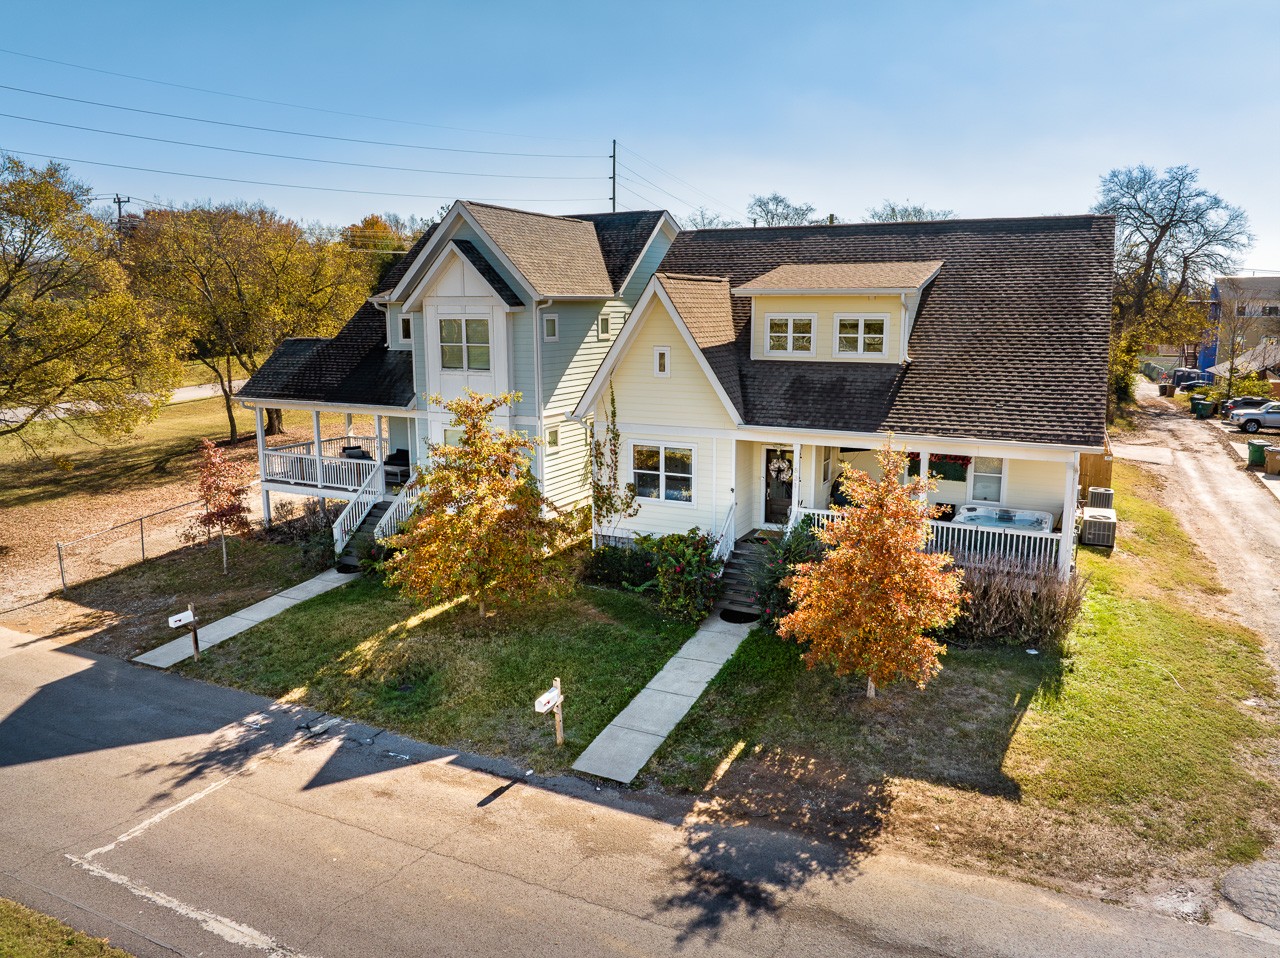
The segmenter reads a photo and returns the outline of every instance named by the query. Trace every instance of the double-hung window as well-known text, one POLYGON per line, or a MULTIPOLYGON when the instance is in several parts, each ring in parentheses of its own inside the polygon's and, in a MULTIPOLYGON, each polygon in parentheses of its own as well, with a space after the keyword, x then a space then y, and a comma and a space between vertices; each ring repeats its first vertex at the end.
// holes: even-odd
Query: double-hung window
POLYGON ((444 369, 490 370, 490 349, 489 320, 485 318, 442 317, 439 322, 440 332, 441 364, 444 369))
POLYGON ((632 449, 633 480, 636 498, 686 503, 693 502, 693 463, 694 453, 692 448, 661 444, 637 444, 632 449))
POLYGON ((835 314, 836 334, 836 355, 883 355, 885 351, 885 342, 887 315, 835 314))
POLYGON ((972 467, 970 471, 972 484, 971 497, 973 501, 998 503, 1003 501, 1003 488, 1005 459, 997 457, 975 456, 972 461, 972 467))
POLYGON ((767 354, 810 354, 814 353, 813 336, 816 316, 812 314, 769 314, 766 318, 768 332, 766 350, 767 354))

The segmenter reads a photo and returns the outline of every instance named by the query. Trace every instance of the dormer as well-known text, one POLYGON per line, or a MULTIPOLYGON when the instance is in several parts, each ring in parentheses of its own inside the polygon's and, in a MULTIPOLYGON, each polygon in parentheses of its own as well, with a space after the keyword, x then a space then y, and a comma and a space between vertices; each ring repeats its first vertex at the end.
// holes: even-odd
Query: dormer
POLYGON ((936 276, 944 263, 935 260, 918 262, 784 264, 731 291, 733 295, 751 298, 751 359, 758 360, 901 363, 908 361, 907 343, 924 288, 936 276))

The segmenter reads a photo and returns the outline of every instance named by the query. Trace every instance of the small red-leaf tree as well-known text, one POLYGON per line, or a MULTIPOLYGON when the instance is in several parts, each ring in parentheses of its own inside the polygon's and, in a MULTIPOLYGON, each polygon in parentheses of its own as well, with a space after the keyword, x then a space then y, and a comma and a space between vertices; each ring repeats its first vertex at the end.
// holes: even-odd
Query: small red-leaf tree
POLYGON ((621 436, 617 426, 616 402, 612 384, 610 382, 609 409, 604 421, 602 438, 592 438, 586 469, 591 488, 592 516, 595 527, 607 530, 607 535, 614 532, 619 521, 633 517, 638 513, 640 507, 636 500, 634 484, 621 482, 621 436))
POLYGON ((431 464, 413 480, 421 492, 409 527, 388 541, 394 553, 386 562, 388 584, 427 605, 469 596, 476 601, 482 619, 491 604, 527 599, 531 594, 551 592, 560 584, 556 563, 550 558, 558 550, 566 531, 552 504, 542 495, 532 471, 532 457, 538 440, 519 433, 496 430, 491 419, 498 409, 519 402, 519 392, 490 396, 467 391, 466 395, 446 402, 434 395, 429 400, 451 413, 462 436, 457 445, 430 445, 431 464))
POLYGON ((220 537, 224 575, 228 572, 226 534, 241 535, 250 532, 252 528, 246 503, 247 488, 245 483, 246 471, 243 465, 229 460, 222 449, 205 437, 201 442, 201 458, 197 496, 201 505, 201 511, 193 517, 184 537, 188 541, 206 540, 216 534, 220 537))
POLYGON ((906 679, 921 688, 941 670, 939 658, 946 650, 926 634, 951 623, 960 611, 962 576, 949 555, 923 552, 929 533, 929 522, 939 511, 927 504, 926 495, 935 481, 919 477, 903 485, 908 458, 888 444, 877 455, 883 475, 877 479, 847 466, 839 479, 851 505, 836 509, 838 516, 816 533, 828 549, 820 560, 800 564, 787 583, 796 609, 780 621, 779 634, 807 645, 803 658, 808 667, 829 666, 840 676, 856 673, 868 677, 867 697, 874 697, 876 686, 906 679))

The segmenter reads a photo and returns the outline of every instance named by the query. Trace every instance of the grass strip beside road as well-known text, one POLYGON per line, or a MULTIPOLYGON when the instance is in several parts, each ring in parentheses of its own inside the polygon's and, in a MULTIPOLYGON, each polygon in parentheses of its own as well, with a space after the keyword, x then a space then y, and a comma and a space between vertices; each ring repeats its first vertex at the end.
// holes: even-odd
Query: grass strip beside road
POLYGON ((61 922, 6 899, 0 898, 0 954, 6 958, 131 958, 129 953, 111 946, 106 940, 93 938, 77 931, 61 922))
POLYGON ((182 665, 186 674, 320 709, 448 747, 514 758, 546 772, 562 772, 693 633, 693 628, 667 620, 645 597, 584 587, 561 599, 535 599, 481 621, 472 604, 425 610, 373 580, 363 579, 295 607, 204 654, 201 662, 182 665), (565 749, 557 749, 550 717, 533 713, 533 701, 559 675, 565 690, 565 749))
POLYGON ((855 818, 875 819, 874 836, 937 850, 947 861, 972 861, 1033 880, 1107 888, 1134 887, 1158 874, 1175 881, 1259 857, 1280 825, 1271 762, 1280 734, 1265 703, 1274 699, 1274 679, 1255 634, 1211 610, 1224 592, 1199 550, 1160 502, 1160 479, 1153 473, 1117 462, 1114 480, 1122 528, 1114 555, 1080 550, 1079 563, 1092 585, 1066 658, 1005 649, 949 650, 942 674, 922 692, 899 686, 867 701, 864 682, 804 669, 797 647, 760 630, 753 632, 642 774, 664 787, 700 791, 729 751, 743 743, 742 757, 709 794, 723 815, 747 821, 774 820, 847 841, 855 818))

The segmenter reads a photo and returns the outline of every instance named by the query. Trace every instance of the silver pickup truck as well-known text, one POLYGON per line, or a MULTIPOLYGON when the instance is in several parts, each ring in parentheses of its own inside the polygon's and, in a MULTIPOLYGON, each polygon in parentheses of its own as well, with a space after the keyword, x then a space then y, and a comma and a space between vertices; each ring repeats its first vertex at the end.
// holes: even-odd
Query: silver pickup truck
POLYGON ((1228 420, 1246 433, 1257 433, 1262 427, 1280 428, 1280 402, 1273 401, 1257 408, 1247 409, 1238 409, 1231 412, 1228 420))

